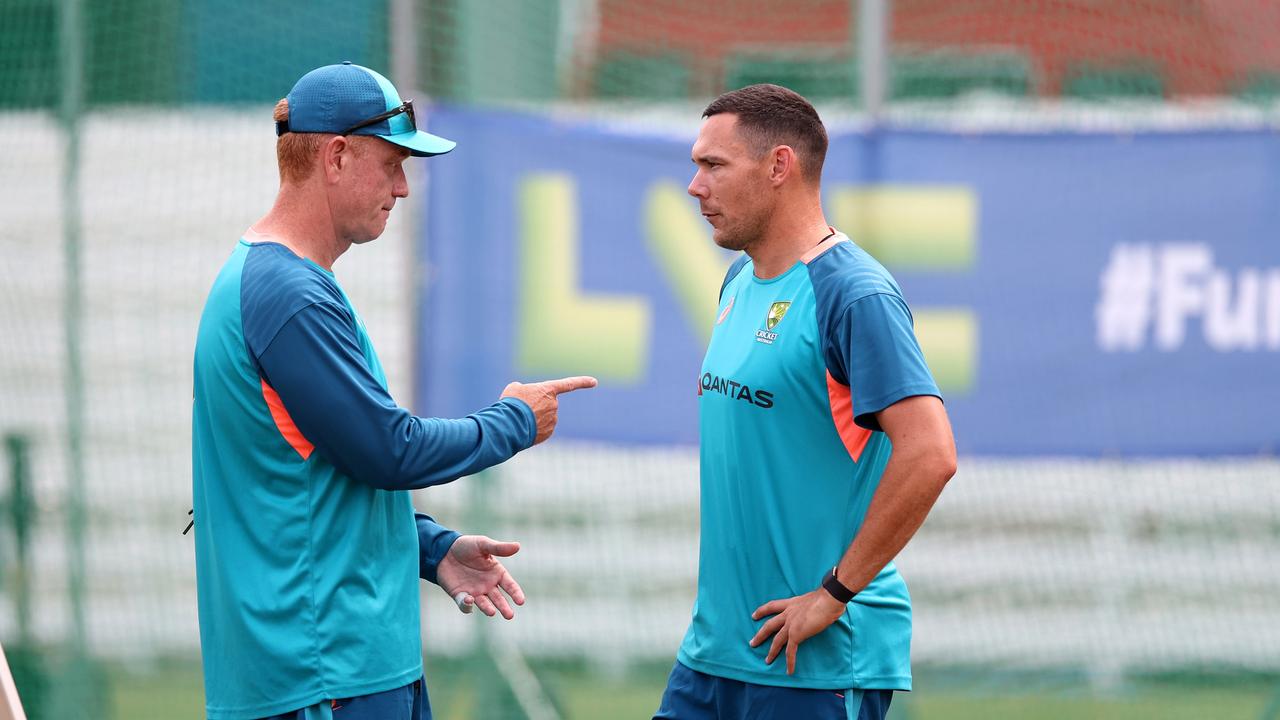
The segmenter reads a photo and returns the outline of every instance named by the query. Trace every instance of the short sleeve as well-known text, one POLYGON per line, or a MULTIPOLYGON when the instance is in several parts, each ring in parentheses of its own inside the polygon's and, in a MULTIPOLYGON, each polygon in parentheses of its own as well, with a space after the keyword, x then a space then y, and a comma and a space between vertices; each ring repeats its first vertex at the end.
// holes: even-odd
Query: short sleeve
POLYGON ((852 302, 836 317, 829 342, 827 357, 835 366, 833 376, 845 378, 849 386, 855 422, 860 426, 875 431, 881 430, 875 414, 907 397, 923 395, 941 396, 915 336, 911 314, 901 297, 891 293, 874 293, 852 302))

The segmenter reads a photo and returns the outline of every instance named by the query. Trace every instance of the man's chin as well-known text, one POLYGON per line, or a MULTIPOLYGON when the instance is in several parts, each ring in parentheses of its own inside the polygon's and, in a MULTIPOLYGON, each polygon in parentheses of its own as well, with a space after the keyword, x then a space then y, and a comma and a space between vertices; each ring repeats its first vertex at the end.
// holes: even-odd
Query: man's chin
POLYGON ((744 250, 745 244, 741 243, 736 237, 732 237, 718 230, 713 232, 713 241, 721 248, 737 252, 744 250))
POLYGON ((363 239, 354 240, 352 244, 364 244, 377 239, 385 232, 386 226, 386 221, 369 228, 370 232, 365 234, 363 239))

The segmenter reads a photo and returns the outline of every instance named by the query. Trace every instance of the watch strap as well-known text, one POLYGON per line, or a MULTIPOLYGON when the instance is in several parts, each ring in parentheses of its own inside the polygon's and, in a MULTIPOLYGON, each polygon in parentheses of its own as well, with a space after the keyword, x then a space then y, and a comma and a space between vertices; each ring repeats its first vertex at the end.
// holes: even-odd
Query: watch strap
POLYGON ((822 587, 838 601, 845 604, 851 601, 856 594, 840 582, 837 577, 837 568, 833 567, 831 571, 822 582, 822 587))

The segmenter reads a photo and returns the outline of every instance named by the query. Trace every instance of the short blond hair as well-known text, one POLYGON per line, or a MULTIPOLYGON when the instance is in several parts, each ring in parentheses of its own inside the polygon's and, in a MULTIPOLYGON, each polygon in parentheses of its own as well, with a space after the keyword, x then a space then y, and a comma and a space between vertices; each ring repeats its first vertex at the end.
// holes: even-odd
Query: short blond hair
MULTIPOLYGON (((309 133, 289 132, 277 137, 277 158, 281 182, 297 183, 306 180, 312 172, 316 155, 328 135, 323 133, 309 133)), ((287 98, 281 98, 275 106, 273 115, 276 122, 287 121, 289 117, 289 107, 287 98)))

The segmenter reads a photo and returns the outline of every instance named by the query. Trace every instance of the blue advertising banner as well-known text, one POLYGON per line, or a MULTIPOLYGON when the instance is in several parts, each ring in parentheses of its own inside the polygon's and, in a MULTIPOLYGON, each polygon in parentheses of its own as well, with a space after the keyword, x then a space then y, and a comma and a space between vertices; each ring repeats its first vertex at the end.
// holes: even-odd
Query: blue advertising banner
MULTIPOLYGON (((961 452, 994 455, 1140 456, 1253 454, 1280 451, 1280 372, 1280 172, 1280 137, 1267 132, 1091 133, 956 133, 885 130, 869 133, 833 128, 823 181, 826 217, 893 270, 911 306, 922 346, 946 398, 961 452)), ((695 201, 686 195, 694 130, 665 135, 591 121, 441 107, 431 117, 431 131, 459 141, 456 152, 430 161, 425 293, 421 311, 417 409, 427 415, 460 416, 493 401, 507 383, 586 373, 600 377, 600 388, 565 397, 557 436, 623 443, 697 443, 696 381, 723 274, 733 256, 715 246, 695 201)))

